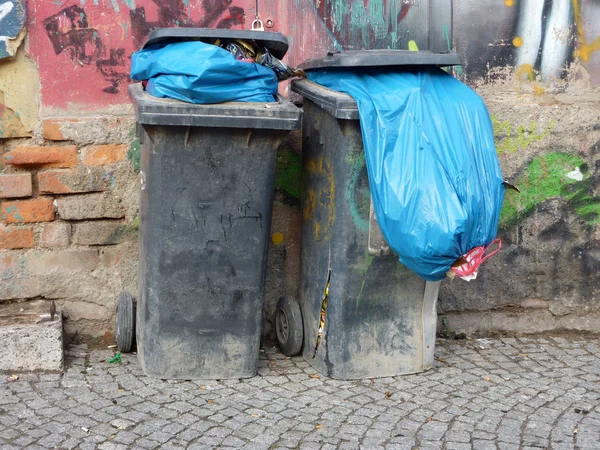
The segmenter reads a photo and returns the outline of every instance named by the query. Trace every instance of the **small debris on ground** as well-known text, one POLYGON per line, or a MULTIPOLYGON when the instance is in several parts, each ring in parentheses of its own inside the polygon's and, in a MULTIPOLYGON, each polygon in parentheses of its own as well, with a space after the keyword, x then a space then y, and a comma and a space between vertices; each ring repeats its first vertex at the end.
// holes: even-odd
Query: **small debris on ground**
POLYGON ((487 349, 491 348, 494 342, 493 340, 489 339, 477 339, 476 341, 480 349, 487 349))
POLYGON ((119 352, 117 352, 114 357, 108 359, 107 362, 110 363, 121 363, 121 353, 119 352))

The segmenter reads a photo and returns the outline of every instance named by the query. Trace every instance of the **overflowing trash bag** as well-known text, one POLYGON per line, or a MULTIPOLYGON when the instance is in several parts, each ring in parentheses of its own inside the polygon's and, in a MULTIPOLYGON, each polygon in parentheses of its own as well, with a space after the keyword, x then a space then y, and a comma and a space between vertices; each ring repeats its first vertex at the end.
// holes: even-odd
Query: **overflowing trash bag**
POLYGON ((495 240, 505 190, 495 149, 492 124, 487 110, 481 98, 467 86, 435 66, 427 66, 415 71, 387 68, 323 69, 308 72, 307 77, 318 84, 350 95, 357 101, 372 199, 377 220, 387 242, 409 269, 428 281, 440 281, 451 269, 476 259, 482 261, 481 251, 495 240))
POLYGON ((255 62, 273 70, 276 74, 278 81, 283 81, 296 76, 305 77, 305 72, 299 69, 295 69, 284 62, 274 57, 268 49, 264 47, 259 47, 251 42, 244 40, 238 39, 236 40, 216 40, 214 44, 229 51, 236 59, 248 62, 255 62))
POLYGON ((259 48, 253 43, 240 40, 217 40, 212 43, 197 41, 178 42, 155 44, 132 54, 131 79, 138 81, 143 81, 147 92, 155 97, 170 98, 197 104, 212 104, 230 101, 245 102, 274 102, 278 87, 278 82, 301 73, 271 55, 266 48, 259 48))
POLYGON ((236 59, 230 52, 217 46, 197 41, 190 41, 153 45, 132 54, 131 78, 138 81, 147 81, 146 89, 149 94, 161 98, 170 98, 198 104, 211 104, 229 101, 250 102, 274 102, 278 87, 276 74, 270 69, 261 65, 236 59))

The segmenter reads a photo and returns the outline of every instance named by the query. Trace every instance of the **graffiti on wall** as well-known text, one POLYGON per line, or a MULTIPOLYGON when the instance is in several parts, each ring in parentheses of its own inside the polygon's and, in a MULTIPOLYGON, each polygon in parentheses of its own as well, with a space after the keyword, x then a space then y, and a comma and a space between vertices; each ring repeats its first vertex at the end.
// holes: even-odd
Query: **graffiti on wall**
MULTIPOLYGON (((525 78, 538 79, 564 76, 566 67, 577 60, 586 69, 595 85, 600 85, 600 19, 600 0, 454 0, 453 5, 450 0, 298 0, 287 2, 276 0, 261 0, 263 19, 270 17, 276 22, 273 31, 280 31, 290 38, 290 62, 296 64, 308 58, 319 56, 332 49, 406 49, 410 47, 440 51, 456 48, 463 58, 463 71, 467 79, 487 77, 497 68, 516 67, 525 78)), ((42 102, 45 106, 64 108, 70 103, 94 106, 128 103, 124 87, 128 81, 129 58, 144 42, 152 29, 159 27, 207 27, 249 29, 255 6, 255 0, 204 0, 193 2, 186 0, 59 0, 53 1, 32 0, 26 4, 33 19, 29 25, 32 56, 36 59, 43 80, 52 80, 42 83, 42 102)), ((18 0, 9 0, 10 4, 17 4, 18 0)))
POLYGON ((14 56, 18 44, 16 41, 22 31, 25 24, 25 7, 22 0, 8 0, 0 3, 0 59, 14 56))
POLYGON ((512 191, 507 194, 501 217, 500 225, 502 229, 509 229, 534 213, 541 204, 548 200, 555 198, 562 198, 566 209, 561 217, 567 217, 570 211, 574 213, 585 222, 590 225, 600 224, 600 198, 595 193, 595 188, 600 181, 595 167, 591 167, 580 157, 566 153, 556 152, 539 155, 528 164, 523 173, 519 178, 518 184, 521 188, 520 194, 516 194, 512 191))
POLYGON ((417 48, 440 51, 457 48, 465 63, 462 71, 468 79, 485 77, 499 68, 515 68, 521 77, 532 80, 548 80, 564 78, 570 65, 577 61, 589 72, 593 85, 600 85, 600 0, 453 0, 331 0, 311 0, 314 9, 325 27, 332 42, 327 45, 347 50, 380 48, 407 49, 414 43, 417 48))
POLYGON ((465 75, 470 79, 485 77, 496 68, 513 67, 522 79, 551 81, 566 77, 569 66, 579 62, 590 75, 593 84, 600 85, 600 0, 506 0, 502 1, 486 0, 455 0, 454 41, 465 62, 465 75), (487 24, 473 29, 473 23, 487 24), (488 17, 495 17, 493 22, 488 17))
POLYGON ((369 1, 355 0, 312 0, 316 12, 326 28, 336 47, 347 50, 368 49, 410 49, 409 44, 421 49, 439 48, 439 50, 446 50, 451 46, 450 37, 452 33, 451 4, 450 0, 373 0, 369 1))
POLYGON ((109 93, 117 93, 122 82, 128 80, 128 70, 124 48, 110 49, 107 56, 106 47, 98 30, 90 27, 87 15, 84 9, 76 4, 62 10, 58 13, 45 19, 43 23, 48 37, 51 42, 56 55, 67 54, 71 62, 80 66, 93 65, 96 69, 106 80, 111 85, 104 87, 103 91, 109 93))
POLYGON ((35 12, 36 20, 31 21, 29 25, 31 43, 30 50, 38 65, 42 81, 42 101, 44 106, 64 108, 71 104, 95 107, 128 102, 125 88, 129 82, 130 56, 141 47, 152 29, 159 27, 195 27, 242 28, 245 23, 245 8, 254 3, 249 0, 204 0, 197 2, 182 0, 113 0, 106 2, 66 1, 44 2, 40 0, 28 2, 31 16, 35 12))
POLYGON ((189 0, 153 0, 158 8, 158 20, 149 22, 146 17, 146 7, 140 7, 133 9, 129 12, 134 46, 138 49, 143 44, 150 31, 155 28, 181 27, 224 28, 230 29, 235 26, 243 27, 245 23, 245 10, 238 6, 232 6, 232 0, 206 0, 202 2, 203 13, 201 18, 196 21, 192 20, 189 5, 189 0))

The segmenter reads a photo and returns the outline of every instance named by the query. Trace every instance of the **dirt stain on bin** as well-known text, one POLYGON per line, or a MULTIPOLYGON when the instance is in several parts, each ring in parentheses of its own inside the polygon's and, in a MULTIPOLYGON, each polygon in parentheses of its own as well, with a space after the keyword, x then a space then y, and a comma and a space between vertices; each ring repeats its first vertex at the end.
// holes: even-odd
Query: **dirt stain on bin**
POLYGON ((333 173, 330 163, 327 159, 321 157, 316 159, 308 160, 305 166, 305 179, 312 181, 306 184, 316 187, 312 189, 309 188, 305 190, 303 206, 303 217, 305 221, 311 221, 316 241, 324 241, 329 238, 331 229, 335 220, 335 182, 333 173))

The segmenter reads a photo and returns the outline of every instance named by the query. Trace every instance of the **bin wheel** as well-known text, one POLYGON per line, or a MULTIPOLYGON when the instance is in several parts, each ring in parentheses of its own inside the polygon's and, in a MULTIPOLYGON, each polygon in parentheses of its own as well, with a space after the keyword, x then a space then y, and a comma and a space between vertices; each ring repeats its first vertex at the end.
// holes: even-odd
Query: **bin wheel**
POLYGON ((116 339, 119 352, 124 353, 130 352, 132 349, 133 343, 135 336, 135 318, 133 297, 127 292, 121 292, 118 299, 116 319, 116 339))
POLYGON ((301 309, 296 299, 290 296, 280 298, 277 306, 275 324, 277 339, 280 348, 283 354, 287 356, 295 356, 301 352, 303 341, 303 325, 301 309))

